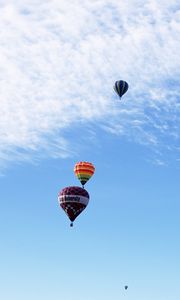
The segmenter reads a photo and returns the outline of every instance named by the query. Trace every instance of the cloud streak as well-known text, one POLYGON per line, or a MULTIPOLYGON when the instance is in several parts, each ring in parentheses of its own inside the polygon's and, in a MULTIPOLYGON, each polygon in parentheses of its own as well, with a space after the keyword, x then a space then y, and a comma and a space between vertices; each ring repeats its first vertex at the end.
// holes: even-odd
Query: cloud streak
POLYGON ((122 135, 135 142, 150 145, 161 148, 166 147, 169 142, 172 150, 177 149, 179 144, 180 115, 179 84, 180 62, 179 57, 180 47, 178 39, 180 32, 179 25, 180 11, 176 1, 147 1, 135 0, 130 3, 120 3, 102 0, 96 1, 58 1, 8 1, 0 1, 0 101, 1 105, 0 114, 0 151, 1 165, 14 159, 30 159, 38 155, 63 156, 72 155, 71 143, 64 131, 79 123, 96 122, 96 125, 114 134, 122 135), (116 79, 126 79, 131 87, 124 101, 119 104, 112 87, 116 79))

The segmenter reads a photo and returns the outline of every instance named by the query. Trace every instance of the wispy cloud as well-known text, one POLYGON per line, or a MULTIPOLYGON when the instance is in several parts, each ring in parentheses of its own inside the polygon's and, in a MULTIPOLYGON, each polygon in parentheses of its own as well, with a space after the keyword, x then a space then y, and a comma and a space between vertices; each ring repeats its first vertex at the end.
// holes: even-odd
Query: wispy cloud
POLYGON ((180 12, 177 1, 155 0, 148 1, 134 0, 129 3, 123 2, 99 0, 73 1, 58 0, 34 1, 23 0, 9 1, 0 1, 0 157, 2 163, 15 159, 31 159, 32 156, 44 153, 54 156, 59 155, 63 157, 71 154, 71 142, 66 135, 64 130, 73 126, 79 122, 85 123, 95 121, 97 125, 112 133, 125 136, 139 143, 148 144, 154 147, 166 147, 168 142, 174 150, 180 143, 180 107, 179 86, 180 64, 179 56, 180 50, 179 38, 180 34, 180 28, 179 24, 180 12), (117 98, 113 91, 112 87, 116 79, 126 79, 131 87, 123 102, 119 103, 117 98))

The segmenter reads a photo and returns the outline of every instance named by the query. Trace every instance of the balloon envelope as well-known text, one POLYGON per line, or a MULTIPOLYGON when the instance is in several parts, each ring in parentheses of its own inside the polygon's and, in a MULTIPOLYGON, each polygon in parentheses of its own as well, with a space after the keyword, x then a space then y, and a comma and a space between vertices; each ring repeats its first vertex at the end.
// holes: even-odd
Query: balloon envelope
POLYGON ((86 162, 80 162, 76 163, 76 164, 74 168, 74 172, 75 174, 78 178, 83 186, 84 186, 84 185, 91 177, 94 173, 95 172, 95 168, 92 163, 86 162))
POLYGON ((114 87, 115 92, 119 95, 120 98, 127 92, 128 88, 129 87, 127 82, 122 80, 118 81, 116 81, 114 87))
POLYGON ((68 216, 71 221, 73 222, 76 218, 86 207, 88 205, 89 199, 90 198, 88 192, 83 188, 76 186, 68 186, 70 187, 66 187, 61 190, 58 195, 58 201, 61 207, 65 212, 68 216))

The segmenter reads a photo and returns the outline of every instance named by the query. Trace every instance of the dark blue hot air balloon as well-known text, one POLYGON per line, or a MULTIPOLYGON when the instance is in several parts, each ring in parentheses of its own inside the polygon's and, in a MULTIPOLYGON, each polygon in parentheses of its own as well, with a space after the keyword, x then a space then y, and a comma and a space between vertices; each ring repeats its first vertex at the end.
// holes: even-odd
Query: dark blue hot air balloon
POLYGON ((118 80, 120 81, 116 81, 114 87, 115 92, 117 93, 120 98, 120 100, 122 96, 127 92, 128 88, 129 87, 127 82, 122 80, 118 80))
POLYGON ((126 291, 128 288, 128 286, 126 285, 124 287, 126 291))

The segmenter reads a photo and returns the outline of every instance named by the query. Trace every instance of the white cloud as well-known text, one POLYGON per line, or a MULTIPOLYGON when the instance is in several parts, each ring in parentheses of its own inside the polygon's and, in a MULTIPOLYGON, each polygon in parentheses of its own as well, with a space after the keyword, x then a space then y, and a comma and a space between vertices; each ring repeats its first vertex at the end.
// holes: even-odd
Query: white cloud
POLYGON ((180 117, 179 88, 180 62, 179 58, 180 48, 179 38, 180 32, 179 20, 180 11, 176 1, 156 0, 148 1, 136 0, 125 2, 99 0, 89 1, 75 0, 71 1, 59 0, 33 1, 23 0, 9 1, 0 1, 0 156, 2 163, 9 160, 29 159, 36 154, 44 152, 49 155, 58 155, 65 156, 71 154, 71 142, 63 131, 79 122, 83 123, 96 121, 97 126, 104 128, 110 132, 125 136, 140 143, 149 144, 158 147, 165 145, 168 138, 175 150, 179 142, 180 117), (117 79, 124 79, 128 81, 130 88, 123 102, 119 103, 113 91, 112 86, 117 79))

